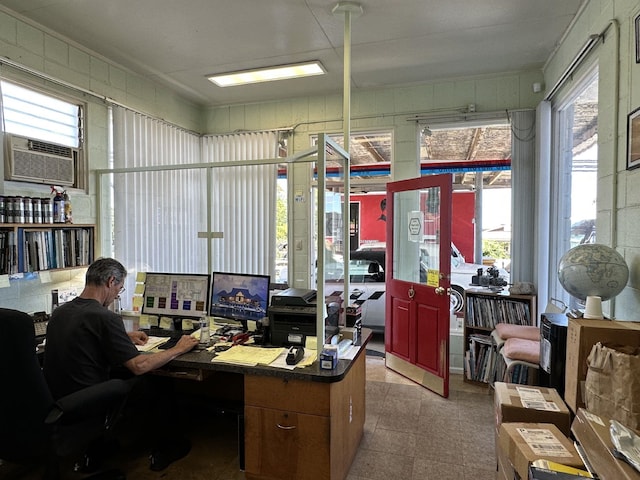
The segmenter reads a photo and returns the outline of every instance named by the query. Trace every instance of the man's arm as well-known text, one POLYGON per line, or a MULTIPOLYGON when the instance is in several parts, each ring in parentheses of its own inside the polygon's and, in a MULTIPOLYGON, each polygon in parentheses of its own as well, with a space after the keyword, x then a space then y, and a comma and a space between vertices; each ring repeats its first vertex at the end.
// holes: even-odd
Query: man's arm
POLYGON ((135 375, 141 375, 150 371, 161 367, 178 356, 191 350, 194 346, 198 344, 198 339, 189 335, 183 335, 174 347, 154 353, 142 353, 123 364, 135 375))

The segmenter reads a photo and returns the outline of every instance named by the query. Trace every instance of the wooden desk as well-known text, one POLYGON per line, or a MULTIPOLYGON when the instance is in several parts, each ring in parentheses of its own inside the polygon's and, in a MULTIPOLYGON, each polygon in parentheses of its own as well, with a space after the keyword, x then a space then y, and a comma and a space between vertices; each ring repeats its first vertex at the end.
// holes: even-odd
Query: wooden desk
POLYGON ((371 337, 371 330, 363 329, 360 349, 354 360, 339 360, 337 368, 330 371, 320 369, 317 362, 303 369, 288 370, 265 366, 252 367, 228 364, 211 363, 212 353, 200 351, 186 353, 166 365, 172 375, 180 378, 203 379, 210 371, 242 374, 244 387, 245 475, 246 480, 320 480, 342 480, 346 478, 362 437, 365 418, 365 372, 366 358, 365 347, 371 337))

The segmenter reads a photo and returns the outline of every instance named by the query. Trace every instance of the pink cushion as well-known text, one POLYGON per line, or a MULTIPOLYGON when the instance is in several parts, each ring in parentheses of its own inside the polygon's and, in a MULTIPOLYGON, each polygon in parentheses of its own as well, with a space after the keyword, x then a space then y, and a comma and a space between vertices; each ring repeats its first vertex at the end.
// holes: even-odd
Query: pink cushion
POLYGON ((501 351, 504 356, 513 360, 521 360, 535 364, 539 364, 540 352, 540 342, 531 340, 516 338, 510 338, 505 341, 501 351))
POLYGON ((540 332, 539 327, 533 326, 516 325, 505 323, 497 323, 495 328, 500 338, 505 340, 511 338, 520 338, 535 341, 539 341, 540 337, 540 332))

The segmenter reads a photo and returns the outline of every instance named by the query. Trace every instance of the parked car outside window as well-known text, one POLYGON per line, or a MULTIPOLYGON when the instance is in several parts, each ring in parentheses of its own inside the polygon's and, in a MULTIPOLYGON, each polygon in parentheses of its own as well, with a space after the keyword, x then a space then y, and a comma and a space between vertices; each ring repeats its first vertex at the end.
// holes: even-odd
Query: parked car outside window
MULTIPOLYGON (((380 241, 373 244, 366 244, 357 250, 350 253, 349 271, 350 281, 350 287, 349 304, 358 304, 362 306, 362 325, 376 332, 383 332, 385 327, 385 306, 386 302, 385 285, 386 245, 380 241)), ((451 276, 451 311, 455 313, 464 311, 464 291, 471 286, 473 276, 477 275, 479 267, 485 269, 484 265, 466 263, 464 257, 452 243, 451 276)), ((335 286, 335 294, 341 295, 342 276, 337 271, 335 276, 330 272, 325 272, 327 295, 333 294, 331 287, 335 286)), ((421 279, 426 282, 426 273, 429 266, 429 253, 426 248, 421 248, 421 279)), ((508 281, 508 274, 504 269, 500 269, 500 276, 508 281)))

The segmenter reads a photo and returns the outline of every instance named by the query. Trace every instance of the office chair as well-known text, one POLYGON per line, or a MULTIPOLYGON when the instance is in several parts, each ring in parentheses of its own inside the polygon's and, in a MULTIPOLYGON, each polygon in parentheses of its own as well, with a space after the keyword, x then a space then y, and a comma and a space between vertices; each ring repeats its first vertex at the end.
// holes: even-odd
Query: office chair
MULTIPOLYGON (((45 479, 57 479, 60 475, 59 462, 63 458, 82 454, 90 443, 106 435, 123 405, 130 388, 124 380, 112 380, 86 388, 55 401, 48 388, 36 354, 33 320, 28 314, 15 310, 0 308, 0 383, 3 387, 3 393, 0 397, 0 459, 20 465, 44 465, 45 479)), ((100 478, 125 478, 121 471, 100 472, 100 478)))

